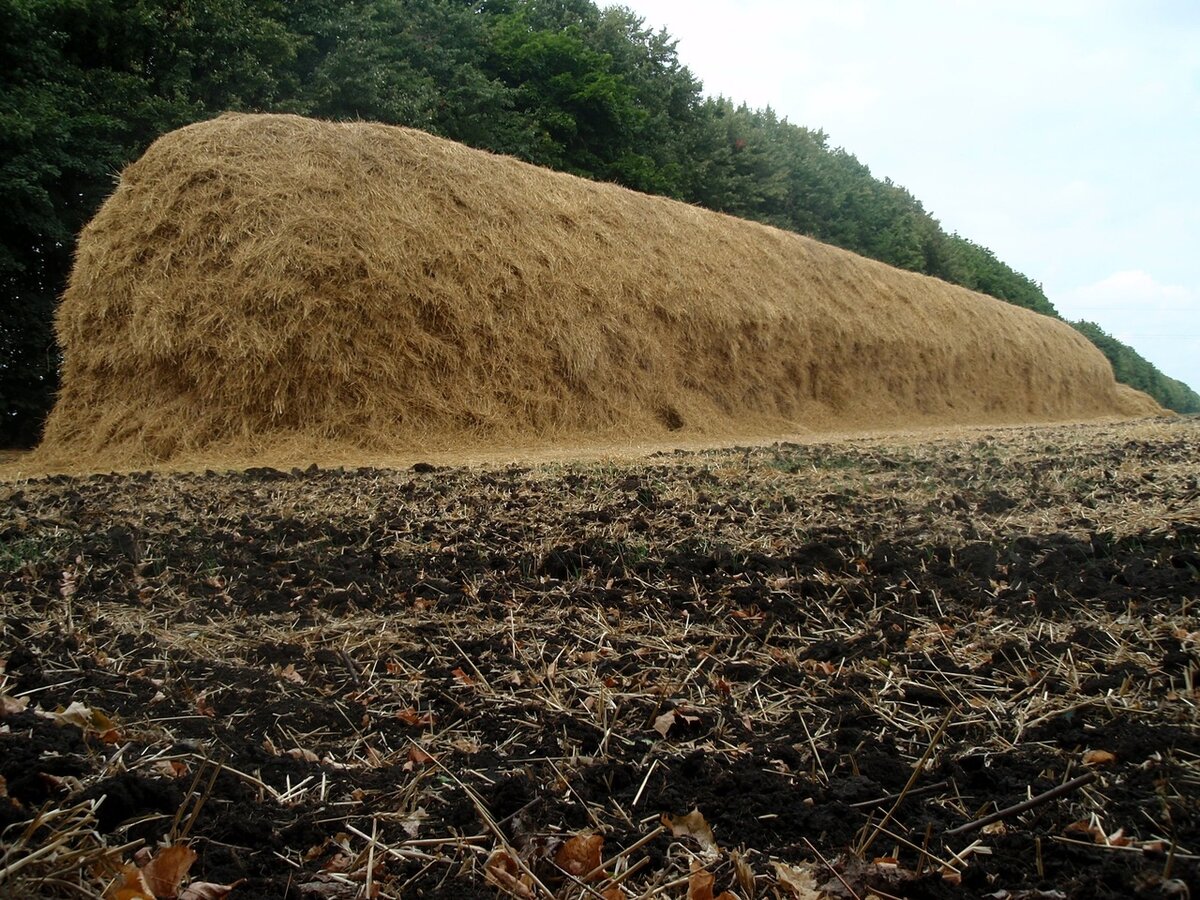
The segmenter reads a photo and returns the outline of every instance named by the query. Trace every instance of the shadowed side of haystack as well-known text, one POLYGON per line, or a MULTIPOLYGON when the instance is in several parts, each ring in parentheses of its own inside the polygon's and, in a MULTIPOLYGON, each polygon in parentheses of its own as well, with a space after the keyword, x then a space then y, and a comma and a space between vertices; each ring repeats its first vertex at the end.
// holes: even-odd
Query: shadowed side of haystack
POLYGON ((57 323, 64 359, 62 393, 47 426, 42 455, 125 465, 220 449, 239 454, 286 443, 295 448, 340 444, 374 451, 660 435, 672 430, 727 434, 812 428, 1070 419, 1151 411, 1139 398, 1119 393, 1107 361, 1068 325, 929 278, 903 272, 796 235, 616 187, 554 173, 407 129, 362 123, 330 124, 288 116, 229 115, 165 135, 124 172, 118 188, 85 231, 57 323))

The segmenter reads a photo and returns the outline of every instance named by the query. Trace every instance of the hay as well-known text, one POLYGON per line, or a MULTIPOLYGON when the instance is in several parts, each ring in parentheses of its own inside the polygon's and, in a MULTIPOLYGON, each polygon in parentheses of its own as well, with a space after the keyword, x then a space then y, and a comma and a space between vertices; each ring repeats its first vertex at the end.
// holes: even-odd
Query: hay
POLYGON ((119 467, 206 455, 244 456, 285 446, 297 458, 336 446, 375 452, 640 437, 785 432, 809 429, 1060 420, 1158 411, 1151 400, 1118 390, 1107 362, 1082 336, 1063 323, 930 278, 900 271, 796 235, 663 199, 540 169, 403 128, 361 123, 330 124, 289 116, 228 115, 167 134, 124 172, 118 188, 80 237, 76 264, 56 321, 64 358, 62 389, 38 454, 43 461, 119 467))

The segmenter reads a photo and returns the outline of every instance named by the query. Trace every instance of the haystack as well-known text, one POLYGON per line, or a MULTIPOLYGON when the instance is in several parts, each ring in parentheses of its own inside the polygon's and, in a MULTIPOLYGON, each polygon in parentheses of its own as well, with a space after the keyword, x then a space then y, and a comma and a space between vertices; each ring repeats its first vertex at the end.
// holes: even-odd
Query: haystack
POLYGON ((1119 392, 1106 359, 1068 325, 936 280, 898 270, 790 233, 481 152, 415 130, 364 123, 326 123, 290 116, 227 115, 169 133, 124 171, 116 191, 85 230, 56 324, 64 358, 61 395, 45 430, 42 457, 118 466, 225 453, 237 457, 287 445, 296 454, 337 446, 378 452, 613 439, 793 432, 807 429, 1074 419, 1138 413, 1140 400, 1119 392))

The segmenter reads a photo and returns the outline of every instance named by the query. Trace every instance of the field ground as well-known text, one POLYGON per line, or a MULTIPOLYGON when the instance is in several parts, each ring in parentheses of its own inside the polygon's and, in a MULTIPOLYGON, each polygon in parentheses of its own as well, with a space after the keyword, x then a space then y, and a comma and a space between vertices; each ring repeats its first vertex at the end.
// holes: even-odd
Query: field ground
POLYGON ((470 468, 254 470, 232 474, 139 474, 0 483, 0 763, 0 896, 75 896, 104 889, 118 862, 145 862, 136 845, 190 845, 191 871, 164 875, 166 852, 142 873, 161 897, 192 881, 237 885, 231 897, 713 897, 1101 898, 1200 896, 1200 420, 985 430, 927 440, 867 440, 659 454, 642 460, 470 468))

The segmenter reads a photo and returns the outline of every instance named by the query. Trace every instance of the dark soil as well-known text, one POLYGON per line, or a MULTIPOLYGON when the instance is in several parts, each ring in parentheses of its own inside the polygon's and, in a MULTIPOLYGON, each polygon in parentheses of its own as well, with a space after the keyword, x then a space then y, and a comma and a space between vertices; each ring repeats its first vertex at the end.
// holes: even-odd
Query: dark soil
MULTIPOLYGON (((665 896, 683 896, 692 855, 743 898, 729 851, 740 849, 760 896, 785 895, 774 861, 810 874, 828 896, 1126 898, 1200 896, 1200 422, 1171 423, 980 431, 941 441, 861 441, 661 455, 641 462, 486 469, 313 470, 57 477, 0 486, 0 693, 9 698, 0 733, 0 824, 9 842, 37 812, 99 798, 93 827, 108 846, 185 839, 198 854, 191 877, 238 886, 233 897, 354 897, 370 880, 379 897, 501 897, 484 864, 505 843, 558 896, 591 896, 552 865, 567 836, 600 832, 606 859, 694 808, 711 824, 719 851, 665 830, 606 868, 633 898, 665 884, 665 896), (951 831, 1089 771, 1093 783, 966 835, 951 831), (75 703, 106 716, 81 725, 53 714, 75 703)), ((54 892, 29 866, 20 890, 54 892)))

